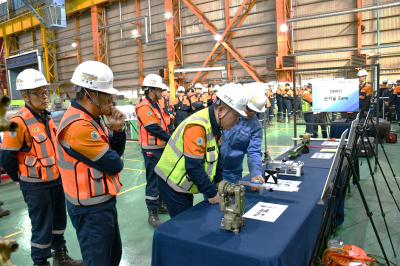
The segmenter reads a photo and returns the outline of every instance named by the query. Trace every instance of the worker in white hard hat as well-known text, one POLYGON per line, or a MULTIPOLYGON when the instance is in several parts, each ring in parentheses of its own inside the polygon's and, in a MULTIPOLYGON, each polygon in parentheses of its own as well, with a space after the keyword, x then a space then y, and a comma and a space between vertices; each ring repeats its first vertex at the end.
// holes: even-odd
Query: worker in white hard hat
MULTIPOLYGON (((272 83, 268 83, 268 85, 266 91, 266 95, 268 98, 271 106, 268 109, 265 113, 267 117, 268 122, 268 126, 273 126, 274 124, 272 121, 274 117, 275 101, 274 85, 272 83)), ((265 89, 265 84, 264 87, 265 89)))
POLYGON ((263 138, 262 131, 262 126, 256 114, 265 113, 265 103, 267 99, 265 95, 263 87, 261 83, 255 84, 245 84, 244 87, 250 94, 250 100, 244 110, 247 116, 239 117, 239 120, 231 130, 223 129, 221 137, 222 142, 220 151, 222 167, 223 171, 222 175, 223 179, 231 183, 235 183, 242 177, 243 167, 243 161, 246 154, 248 167, 252 181, 257 180, 261 181, 263 183, 265 182, 262 176, 262 155, 261 150, 263 138))
POLYGON ((171 217, 173 217, 193 206, 193 194, 200 192, 204 194, 208 197, 208 202, 212 204, 219 204, 219 197, 216 188, 222 179, 222 170, 218 163, 220 155, 218 145, 221 133, 221 129, 231 130, 239 120, 240 115, 246 116, 245 108, 248 102, 249 94, 242 88, 238 87, 234 84, 226 84, 217 93, 217 98, 215 103, 211 106, 196 113, 185 120, 174 132, 155 170, 159 177, 158 182, 160 192, 166 205, 171 217))
POLYGON ((203 94, 203 98, 204 106, 207 107, 212 105, 215 98, 216 98, 216 93, 215 95, 214 90, 215 84, 211 83, 209 84, 208 85, 208 90, 207 92, 203 94))
POLYGON ((100 265, 118 265, 121 259, 122 247, 116 205, 116 196, 121 190, 122 185, 119 179, 124 164, 121 158, 125 150, 126 138, 124 127, 125 115, 114 106, 114 96, 119 92, 113 86, 113 72, 107 65, 96 61, 86 61, 77 66, 73 74, 71 81, 76 92, 75 98, 61 120, 56 139, 57 158, 67 201, 68 214, 76 231, 80 246, 85 266, 100 265), (113 131, 111 139, 109 127, 104 121, 105 115, 113 131), (96 221, 96 226, 93 226, 93 221, 96 221))
POLYGON ((366 79, 367 79, 368 74, 366 70, 364 69, 360 69, 362 70, 359 70, 357 75, 359 78, 359 107, 360 117, 364 117, 367 115, 369 108, 370 104, 370 100, 372 96, 372 87, 368 84, 366 79))
POLYGON ((170 132, 174 131, 173 130, 173 122, 175 117, 174 115, 174 111, 173 102, 170 98, 170 90, 169 86, 163 83, 162 84, 162 97, 164 97, 160 100, 159 101, 160 106, 164 109, 164 112, 170 116, 171 122, 169 125, 170 132))
POLYGON ((200 83, 196 83, 194 87, 195 93, 190 99, 191 100, 192 110, 193 110, 192 113, 195 113, 205 108, 204 105, 204 103, 202 95, 202 86, 200 83))
POLYGON ((146 185, 146 195, 145 199, 149 214, 148 218, 148 222, 154 229, 161 224, 158 214, 166 214, 168 212, 162 200, 159 196, 159 189, 157 185, 157 175, 154 171, 154 168, 157 164, 171 135, 169 127, 171 121, 170 117, 158 103, 159 101, 164 99, 162 95, 162 90, 166 89, 162 82, 162 78, 158 75, 154 74, 150 74, 145 77, 141 88, 145 91, 146 98, 142 100, 140 104, 136 107, 137 121, 139 129, 139 139, 145 163, 147 184, 146 185))
POLYGON ((64 190, 62 185, 55 148, 53 144, 56 137, 57 127, 47 109, 49 104, 50 86, 41 72, 33 69, 26 69, 18 75, 16 81, 17 91, 21 92, 25 105, 12 116, 9 122, 14 122, 19 126, 15 132, 5 132, 0 155, 0 164, 14 182, 19 182, 24 200, 28 206, 28 211, 32 227, 31 245, 31 255, 34 265, 50 265, 47 259, 53 256, 53 265, 83 265, 83 261, 74 260, 69 256, 64 235, 67 221, 64 190))
MULTIPOLYGON (((384 97, 382 96, 384 92, 385 91, 388 89, 388 80, 387 78, 384 78, 382 79, 382 83, 379 87, 379 98, 384 97)), ((384 103, 382 102, 384 102, 381 98, 380 100, 380 104, 379 108, 380 112, 382 112, 382 108, 384 103)))
POLYGON ((176 117, 176 125, 174 126, 178 127, 182 121, 186 119, 189 115, 190 109, 191 107, 189 99, 185 95, 185 91, 184 87, 180 86, 179 85, 177 92, 177 96, 174 100, 173 105, 174 103, 174 109, 176 114, 175 119, 176 117))
MULTIPOLYGON (((400 77, 396 79, 396 86, 393 93, 395 94, 396 98, 395 104, 396 108, 396 113, 399 126, 400 126, 400 77)), ((395 133, 400 133, 400 129, 395 131, 397 132, 395 133)))
POLYGON ((384 116, 386 120, 390 122, 394 120, 395 108, 396 95, 393 93, 394 91, 395 82, 393 81, 388 81, 388 89, 387 89, 383 92, 382 96, 384 103, 384 116))

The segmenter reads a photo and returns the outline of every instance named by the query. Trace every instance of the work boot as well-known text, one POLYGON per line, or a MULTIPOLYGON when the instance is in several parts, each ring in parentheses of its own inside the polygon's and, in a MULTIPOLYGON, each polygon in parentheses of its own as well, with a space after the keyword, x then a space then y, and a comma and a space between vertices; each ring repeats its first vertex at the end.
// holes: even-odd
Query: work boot
POLYGON ((276 124, 272 123, 272 121, 269 121, 268 124, 268 126, 274 126, 276 124))
POLYGON ((291 123, 291 119, 289 117, 287 123, 288 124, 290 124, 291 123))
POLYGON ((0 201, 0 205, 3 205, 5 203, 2 201, 0 201))
POLYGON ((84 266, 83 260, 75 260, 71 258, 68 254, 68 251, 66 246, 64 246, 64 247, 58 250, 52 252, 53 263, 52 266, 84 266))
POLYGON ((10 212, 9 210, 3 210, 1 207, 0 210, 0 218, 4 216, 7 216, 11 213, 10 212))
POLYGON ((35 264, 32 266, 50 266, 50 263, 48 262, 45 263, 47 264, 40 264, 42 265, 35 264))
POLYGON ((155 228, 162 224, 162 222, 160 220, 158 216, 157 209, 149 209, 148 212, 149 212, 148 223, 154 228, 155 228))
POLYGON ((167 214, 169 213, 164 202, 161 200, 159 200, 158 214, 167 214))

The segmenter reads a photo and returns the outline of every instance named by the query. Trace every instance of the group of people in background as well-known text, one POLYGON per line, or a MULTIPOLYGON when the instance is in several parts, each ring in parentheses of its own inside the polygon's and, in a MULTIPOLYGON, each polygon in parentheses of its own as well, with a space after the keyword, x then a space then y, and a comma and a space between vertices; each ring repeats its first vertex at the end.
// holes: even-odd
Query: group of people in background
MULTIPOLYGON (((380 107, 379 113, 384 116, 387 121, 391 122, 396 121, 400 124, 400 77, 394 81, 390 81, 386 78, 382 79, 382 81, 379 89, 380 107)), ((400 133, 400 130, 397 130, 397 133, 400 133)))

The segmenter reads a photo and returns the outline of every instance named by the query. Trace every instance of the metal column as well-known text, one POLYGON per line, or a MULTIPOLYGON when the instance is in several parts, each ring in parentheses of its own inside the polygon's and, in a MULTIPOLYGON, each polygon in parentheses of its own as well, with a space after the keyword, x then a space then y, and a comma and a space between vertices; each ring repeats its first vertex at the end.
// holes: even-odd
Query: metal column
POLYGON ((105 9, 106 8, 95 5, 91 7, 92 33, 93 39, 94 60, 101 62, 108 65, 108 53, 106 39, 106 29, 100 29, 98 28, 106 25, 105 16, 105 9))
POLYGON ((277 30, 277 68, 275 71, 278 81, 282 82, 289 81, 293 81, 293 74, 292 70, 287 70, 282 67, 283 62, 282 61, 283 56, 287 56, 288 54, 292 54, 292 43, 291 36, 290 31, 291 33, 292 23, 288 24, 287 21, 290 17, 290 6, 288 0, 276 0, 276 18, 277 24, 276 22, 277 30), (287 30, 282 32, 281 27, 282 25, 287 25, 287 30))
POLYGON ((46 78, 49 83, 53 83, 57 82, 56 77, 55 60, 54 56, 56 53, 56 46, 55 42, 48 43, 51 41, 55 39, 55 34, 54 30, 46 30, 44 26, 41 26, 41 34, 42 42, 43 54, 44 70, 44 74, 46 78))

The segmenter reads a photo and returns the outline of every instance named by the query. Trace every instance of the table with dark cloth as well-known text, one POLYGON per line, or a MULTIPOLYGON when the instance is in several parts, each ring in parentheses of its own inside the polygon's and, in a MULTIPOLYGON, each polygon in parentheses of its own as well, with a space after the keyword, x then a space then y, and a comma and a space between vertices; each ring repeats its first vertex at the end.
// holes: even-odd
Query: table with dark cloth
MULTIPOLYGON (((305 265, 309 262, 322 220, 326 205, 317 205, 326 181, 333 159, 310 159, 311 155, 321 149, 311 148, 309 154, 301 155, 297 160, 305 162, 304 174, 300 177, 278 176, 282 179, 302 181, 299 192, 283 192, 275 191, 271 192, 264 190, 263 196, 246 188, 245 202, 246 212, 259 202, 265 202, 285 205, 289 206, 274 223, 250 219, 246 219, 246 226, 242 228, 238 235, 220 228, 222 219, 224 215, 220 210, 218 205, 212 205, 206 202, 200 203, 156 228, 153 239, 152 265, 274 265, 285 265, 290 266, 305 265)), ((313 141, 310 145, 317 146, 321 145, 321 141, 313 141)), ((245 176, 243 180, 249 180, 251 176, 245 176)), ((288 152, 279 157, 288 157, 288 152)))

